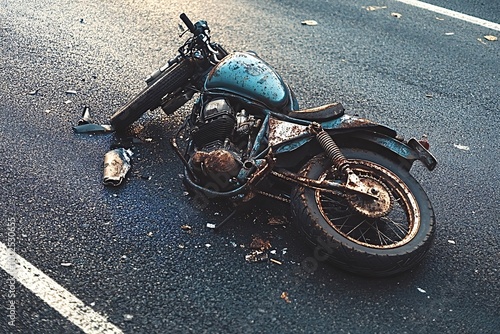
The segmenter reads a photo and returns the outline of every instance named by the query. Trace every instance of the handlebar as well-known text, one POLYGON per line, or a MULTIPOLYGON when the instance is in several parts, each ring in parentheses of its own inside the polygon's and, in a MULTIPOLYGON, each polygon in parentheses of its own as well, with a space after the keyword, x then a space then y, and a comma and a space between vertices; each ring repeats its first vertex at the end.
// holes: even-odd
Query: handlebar
POLYGON ((185 13, 182 13, 180 16, 181 19, 190 31, 191 33, 195 34, 195 28, 193 24, 190 19, 189 19, 185 13))

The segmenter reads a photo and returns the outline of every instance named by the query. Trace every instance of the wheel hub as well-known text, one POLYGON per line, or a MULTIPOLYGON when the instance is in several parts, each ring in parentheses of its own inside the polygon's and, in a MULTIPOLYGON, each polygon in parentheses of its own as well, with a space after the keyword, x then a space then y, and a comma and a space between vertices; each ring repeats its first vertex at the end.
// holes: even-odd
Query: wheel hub
POLYGON ((361 176, 357 181, 357 185, 351 189, 361 190, 370 196, 356 195, 352 195, 348 197, 348 202, 355 211, 369 218, 379 218, 388 214, 392 208, 392 199, 389 191, 385 185, 377 180, 366 176, 361 176))

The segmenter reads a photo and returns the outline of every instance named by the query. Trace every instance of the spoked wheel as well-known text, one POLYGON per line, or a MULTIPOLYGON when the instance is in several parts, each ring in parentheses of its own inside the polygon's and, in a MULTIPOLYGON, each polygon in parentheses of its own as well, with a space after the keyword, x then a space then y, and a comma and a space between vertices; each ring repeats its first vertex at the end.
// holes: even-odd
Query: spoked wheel
MULTIPOLYGON (((292 210, 299 228, 313 247, 319 247, 331 262, 348 271, 371 276, 386 276, 405 271, 420 262, 430 246, 435 230, 435 218, 429 199, 421 187, 409 172, 391 160, 372 152, 355 149, 346 149, 342 151, 349 160, 350 166, 363 184, 376 194, 378 199, 369 198, 365 196, 346 194, 342 192, 323 191, 299 186, 294 191, 292 197, 292 210)), ((340 178, 326 157, 322 155, 310 160, 302 170, 302 175, 317 180, 339 181, 340 178)))

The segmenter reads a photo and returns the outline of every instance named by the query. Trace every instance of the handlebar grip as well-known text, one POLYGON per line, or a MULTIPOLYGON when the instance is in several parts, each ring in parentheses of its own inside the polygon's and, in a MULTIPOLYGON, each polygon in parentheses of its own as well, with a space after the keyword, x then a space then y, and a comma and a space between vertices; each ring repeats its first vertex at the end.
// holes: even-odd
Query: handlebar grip
POLYGON ((195 29, 193 24, 190 19, 189 19, 185 13, 182 13, 180 16, 181 19, 190 31, 190 32, 194 34, 195 33, 195 29))

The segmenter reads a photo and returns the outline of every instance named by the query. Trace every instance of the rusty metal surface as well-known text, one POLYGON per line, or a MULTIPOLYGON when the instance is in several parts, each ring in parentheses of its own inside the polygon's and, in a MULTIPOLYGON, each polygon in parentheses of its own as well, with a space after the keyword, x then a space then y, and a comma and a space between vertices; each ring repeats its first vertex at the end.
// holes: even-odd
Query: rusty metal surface
POLYGON ((269 123, 269 144, 272 146, 288 141, 303 135, 303 134, 308 133, 308 128, 305 126, 279 120, 274 118, 270 118, 269 123))

